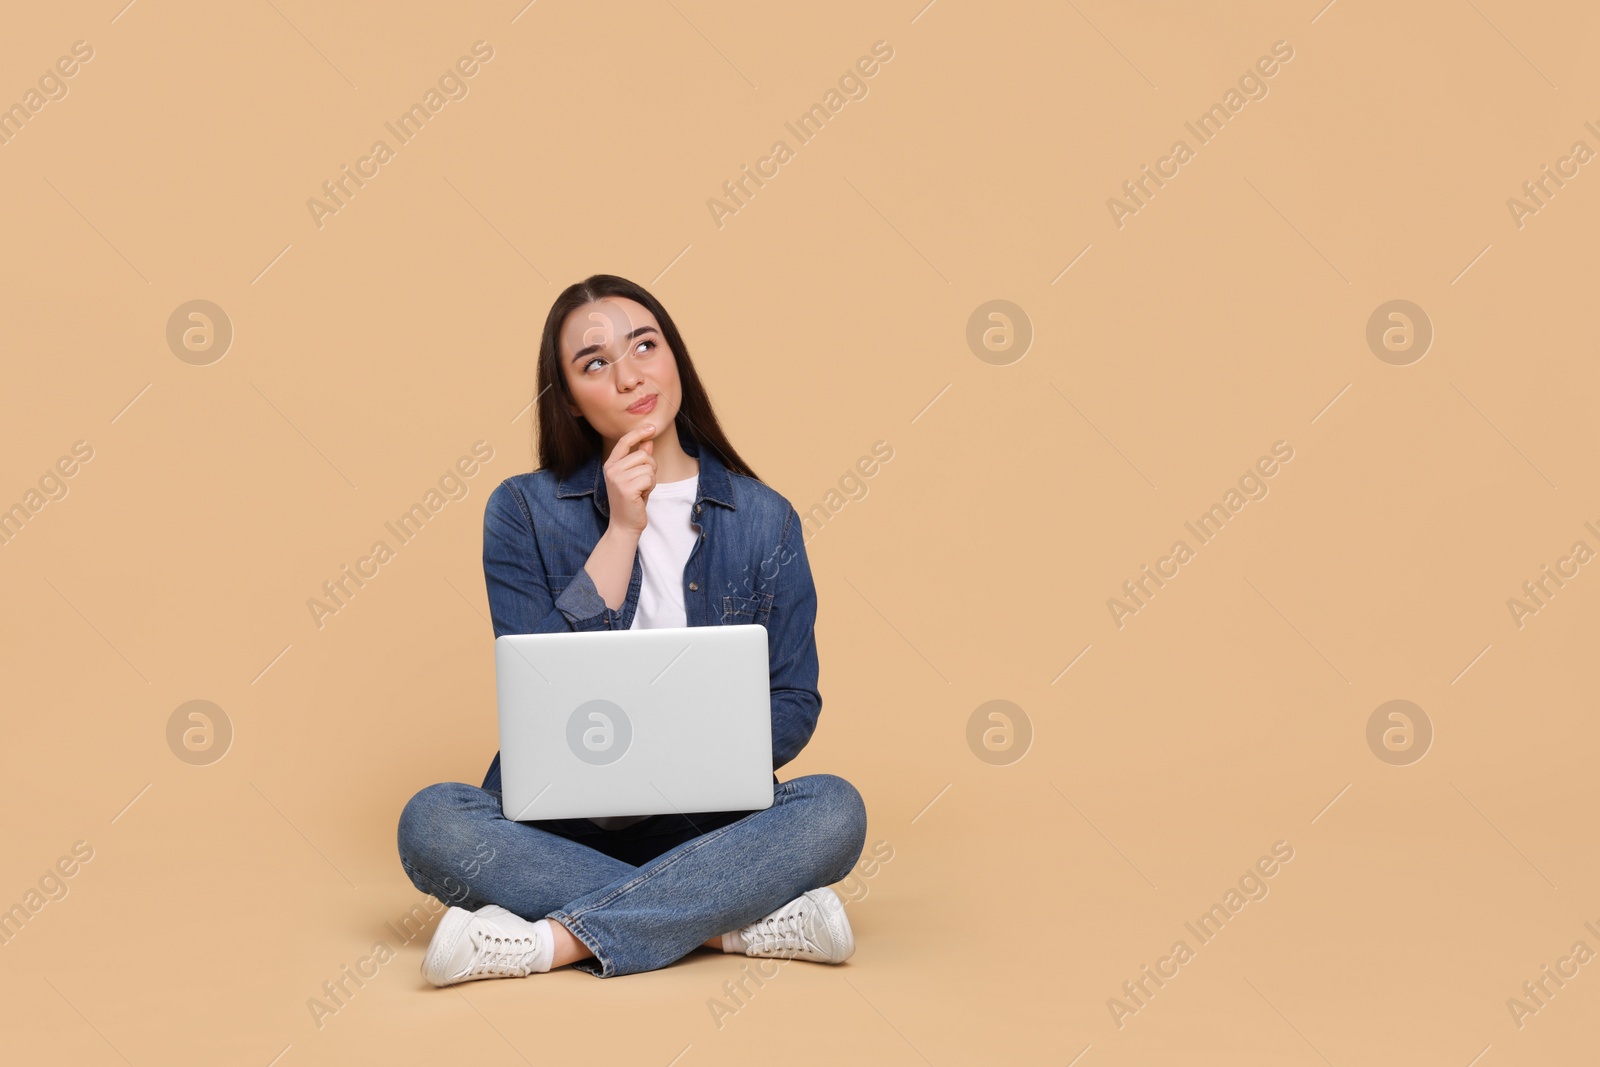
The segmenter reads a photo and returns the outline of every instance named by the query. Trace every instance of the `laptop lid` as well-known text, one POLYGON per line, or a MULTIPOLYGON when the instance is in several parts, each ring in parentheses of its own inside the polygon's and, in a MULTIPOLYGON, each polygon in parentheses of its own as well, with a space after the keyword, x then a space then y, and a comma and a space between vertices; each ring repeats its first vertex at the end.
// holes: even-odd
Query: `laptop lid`
POLYGON ((773 803, 770 683, 767 632, 757 623, 716 626, 502 635, 495 640, 495 655, 504 815, 513 821, 765 809, 773 803))

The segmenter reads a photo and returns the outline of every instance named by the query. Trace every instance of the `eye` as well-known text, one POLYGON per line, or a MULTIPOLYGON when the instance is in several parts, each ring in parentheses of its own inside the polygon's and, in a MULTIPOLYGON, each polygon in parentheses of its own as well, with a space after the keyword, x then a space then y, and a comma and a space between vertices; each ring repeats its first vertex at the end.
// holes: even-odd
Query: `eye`
POLYGON ((583 373, 587 374, 597 362, 603 366, 606 365, 604 360, 597 356, 592 358, 583 366, 583 373))
POLYGON ((657 344, 653 339, 645 339, 640 341, 640 342, 636 349, 648 346, 645 354, 647 354, 649 350, 653 350, 657 344))

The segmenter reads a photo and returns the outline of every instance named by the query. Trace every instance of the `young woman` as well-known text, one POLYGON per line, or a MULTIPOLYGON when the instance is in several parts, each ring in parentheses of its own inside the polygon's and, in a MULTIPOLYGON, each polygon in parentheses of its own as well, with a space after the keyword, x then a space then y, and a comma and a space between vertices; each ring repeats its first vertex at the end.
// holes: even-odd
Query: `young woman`
MULTIPOLYGON (((539 469, 501 482, 485 506, 483 562, 494 634, 759 623, 768 633, 774 770, 793 760, 814 732, 821 705, 815 637, 816 596, 796 508, 760 480, 728 443, 674 322, 650 292, 618 276, 595 275, 562 291, 549 312, 540 341, 537 407, 539 469)), ((456 782, 428 786, 407 802, 398 827, 401 864, 417 888, 449 904, 424 958, 423 975, 436 986, 489 977, 521 977, 569 964, 603 978, 661 968, 701 946, 756 956, 843 962, 855 948, 843 905, 828 885, 846 878, 865 844, 865 809, 858 791, 842 777, 817 773, 774 784, 774 804, 763 810, 514 822, 502 814, 498 752, 480 788, 456 782)))

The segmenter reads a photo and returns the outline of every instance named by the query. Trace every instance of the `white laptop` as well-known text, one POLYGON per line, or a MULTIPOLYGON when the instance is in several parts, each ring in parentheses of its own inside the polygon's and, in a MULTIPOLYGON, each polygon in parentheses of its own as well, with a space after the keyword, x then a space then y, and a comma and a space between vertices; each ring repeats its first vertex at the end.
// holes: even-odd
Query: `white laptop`
POLYGON ((503 812, 512 821, 765 809, 774 803, 767 629, 754 623, 736 625, 502 635, 495 642, 503 812))

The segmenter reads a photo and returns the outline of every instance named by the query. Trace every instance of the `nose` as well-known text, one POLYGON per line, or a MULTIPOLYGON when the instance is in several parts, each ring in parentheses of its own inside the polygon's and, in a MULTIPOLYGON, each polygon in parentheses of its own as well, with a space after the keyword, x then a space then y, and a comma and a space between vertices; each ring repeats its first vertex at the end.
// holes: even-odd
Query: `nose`
POLYGON ((613 366, 616 372, 616 383, 619 391, 626 391, 636 385, 641 378, 633 364, 633 360, 628 355, 614 361, 613 366))

